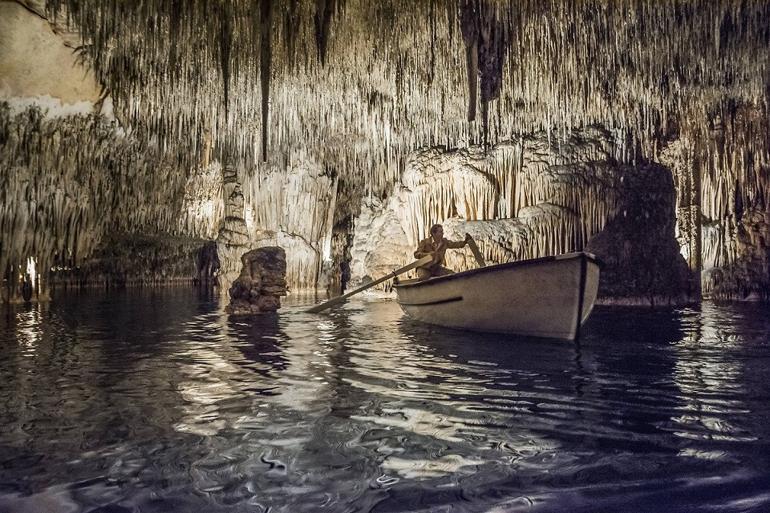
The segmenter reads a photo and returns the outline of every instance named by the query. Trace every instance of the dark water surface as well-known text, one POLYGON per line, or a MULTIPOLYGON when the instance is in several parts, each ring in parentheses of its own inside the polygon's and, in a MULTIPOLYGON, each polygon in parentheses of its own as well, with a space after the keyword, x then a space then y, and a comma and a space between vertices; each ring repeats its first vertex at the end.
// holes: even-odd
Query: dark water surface
POLYGON ((406 511, 455 512, 770 512, 770 306, 704 303, 699 309, 667 310, 596 308, 579 344, 457 332, 408 322, 393 301, 360 299, 326 315, 304 314, 300 304, 288 302, 279 315, 237 320, 224 315, 218 298, 187 288, 60 296, 50 305, 14 307, 0 314, 0 512, 393 512, 406 511))

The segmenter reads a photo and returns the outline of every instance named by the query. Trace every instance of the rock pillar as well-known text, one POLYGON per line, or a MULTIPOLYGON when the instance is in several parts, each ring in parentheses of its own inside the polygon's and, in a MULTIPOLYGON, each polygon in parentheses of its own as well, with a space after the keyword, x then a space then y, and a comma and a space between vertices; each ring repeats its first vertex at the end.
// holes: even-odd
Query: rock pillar
POLYGON ((244 200, 241 187, 238 181, 236 170, 230 167, 223 167, 223 189, 225 204, 225 216, 217 238, 217 248, 221 265, 219 277, 220 285, 223 289, 227 289, 238 275, 238 255, 242 255, 248 248, 249 240, 246 223, 244 217, 244 200))

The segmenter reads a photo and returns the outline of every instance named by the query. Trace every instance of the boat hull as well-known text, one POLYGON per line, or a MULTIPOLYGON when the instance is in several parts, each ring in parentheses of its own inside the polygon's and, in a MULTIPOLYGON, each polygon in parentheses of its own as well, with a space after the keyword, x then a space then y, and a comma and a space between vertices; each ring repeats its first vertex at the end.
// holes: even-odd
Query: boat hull
POLYGON ((580 327, 592 310, 597 295, 599 279, 599 265, 595 257, 589 253, 582 252, 491 266, 419 282, 412 281, 396 284, 398 303, 407 315, 419 321, 454 328, 488 332, 497 332, 571 340, 578 336, 580 327))

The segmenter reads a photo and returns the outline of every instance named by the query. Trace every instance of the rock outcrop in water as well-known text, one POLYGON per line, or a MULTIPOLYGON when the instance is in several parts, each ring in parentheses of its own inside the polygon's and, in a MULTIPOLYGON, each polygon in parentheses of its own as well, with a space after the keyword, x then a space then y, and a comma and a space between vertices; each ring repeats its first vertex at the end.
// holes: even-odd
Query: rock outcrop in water
POLYGON ((243 266, 240 276, 233 283, 229 291, 231 302, 226 308, 227 313, 234 314, 252 314, 277 311, 280 307, 280 297, 285 296, 287 291, 286 280, 286 260, 285 251, 279 247, 263 247, 245 253, 241 258, 243 266))

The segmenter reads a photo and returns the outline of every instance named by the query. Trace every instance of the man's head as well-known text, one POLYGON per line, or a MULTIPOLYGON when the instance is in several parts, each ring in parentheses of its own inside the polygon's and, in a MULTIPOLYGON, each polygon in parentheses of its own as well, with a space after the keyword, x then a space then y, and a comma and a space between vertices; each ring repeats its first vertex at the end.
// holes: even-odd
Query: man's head
POLYGON ((432 238, 436 241, 439 241, 443 239, 443 228, 441 224, 434 224, 430 229, 430 233, 432 238))

